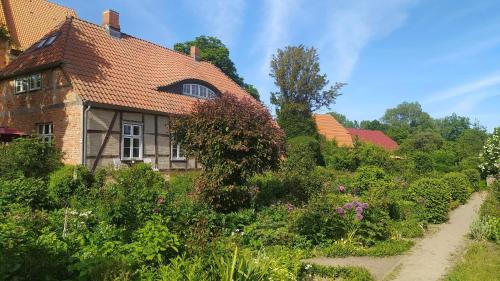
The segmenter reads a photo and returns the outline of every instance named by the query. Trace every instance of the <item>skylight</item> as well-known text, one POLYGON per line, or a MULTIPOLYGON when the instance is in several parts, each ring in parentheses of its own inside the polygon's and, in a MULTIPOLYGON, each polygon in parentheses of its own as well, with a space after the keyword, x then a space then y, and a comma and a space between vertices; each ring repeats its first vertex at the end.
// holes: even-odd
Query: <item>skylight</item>
POLYGON ((57 34, 50 36, 51 37, 41 39, 37 45, 36 44, 36 49, 49 46, 54 43, 57 38, 58 35, 57 34))

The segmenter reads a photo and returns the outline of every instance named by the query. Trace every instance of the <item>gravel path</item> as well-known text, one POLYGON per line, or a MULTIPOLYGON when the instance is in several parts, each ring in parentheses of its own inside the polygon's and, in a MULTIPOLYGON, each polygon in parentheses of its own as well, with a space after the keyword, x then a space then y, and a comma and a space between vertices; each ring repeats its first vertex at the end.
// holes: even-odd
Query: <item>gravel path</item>
POLYGON ((361 257, 331 258, 321 257, 304 260, 307 263, 312 263, 329 266, 357 266, 367 268, 376 280, 417 281, 423 280, 428 281, 438 280, 443 277, 453 264, 452 256, 461 254, 466 243, 466 235, 472 222, 478 215, 478 211, 486 195, 485 193, 474 193, 467 203, 450 212, 450 220, 446 223, 439 225, 436 230, 428 234, 415 245, 410 252, 404 255, 398 256, 380 258, 374 257, 361 257))
POLYGON ((478 211, 486 195, 483 193, 474 193, 467 203, 459 207, 450 213, 450 220, 446 223, 440 226, 439 230, 431 236, 423 239, 401 260, 397 276, 394 280, 404 280, 408 281, 413 280, 423 280, 428 281, 441 279, 447 272, 453 264, 452 255, 462 254, 466 241, 466 236, 469 231, 469 226, 478 216, 478 211))

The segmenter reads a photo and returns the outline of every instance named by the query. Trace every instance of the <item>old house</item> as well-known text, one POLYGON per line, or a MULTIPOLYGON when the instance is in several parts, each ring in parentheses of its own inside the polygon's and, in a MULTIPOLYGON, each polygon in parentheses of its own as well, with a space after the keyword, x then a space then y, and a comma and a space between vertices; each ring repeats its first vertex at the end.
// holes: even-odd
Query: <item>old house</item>
POLYGON ((195 102, 228 92, 244 98, 251 98, 246 92, 214 65, 198 60, 199 50, 192 46, 190 57, 125 33, 121 30, 117 11, 104 11, 102 24, 98 25, 72 17, 68 18, 22 53, 0 73, 0 125, 15 128, 27 133, 38 134, 44 139, 53 141, 63 152, 66 163, 87 165, 91 170, 101 165, 121 165, 133 162, 148 162, 160 170, 199 168, 196 159, 185 159, 182 148, 175 141, 171 127, 176 116, 189 113, 195 102))

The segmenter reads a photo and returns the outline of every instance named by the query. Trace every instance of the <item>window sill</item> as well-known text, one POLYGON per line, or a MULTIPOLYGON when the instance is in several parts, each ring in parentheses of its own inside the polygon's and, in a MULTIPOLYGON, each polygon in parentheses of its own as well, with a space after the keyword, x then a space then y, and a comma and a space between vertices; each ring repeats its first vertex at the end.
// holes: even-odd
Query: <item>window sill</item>
POLYGON ((185 158, 171 158, 171 162, 185 162, 188 160, 185 158))
POLYGON ((14 95, 19 95, 32 93, 37 92, 42 90, 41 88, 39 89, 35 89, 27 91, 19 92, 14 92, 14 95))

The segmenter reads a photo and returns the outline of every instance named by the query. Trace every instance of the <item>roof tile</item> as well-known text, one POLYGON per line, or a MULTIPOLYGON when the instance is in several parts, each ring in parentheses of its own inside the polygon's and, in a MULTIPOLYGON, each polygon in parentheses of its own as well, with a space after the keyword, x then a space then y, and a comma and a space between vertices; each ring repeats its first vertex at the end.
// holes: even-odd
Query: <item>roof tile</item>
POLYGON ((353 136, 357 136, 360 141, 371 143, 375 145, 379 146, 389 151, 395 150, 400 146, 388 136, 384 134, 384 132, 376 130, 368 130, 360 129, 348 128, 349 133, 353 136))

